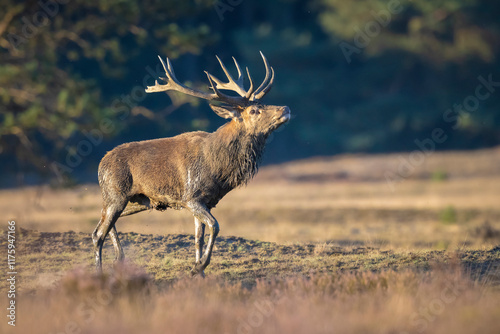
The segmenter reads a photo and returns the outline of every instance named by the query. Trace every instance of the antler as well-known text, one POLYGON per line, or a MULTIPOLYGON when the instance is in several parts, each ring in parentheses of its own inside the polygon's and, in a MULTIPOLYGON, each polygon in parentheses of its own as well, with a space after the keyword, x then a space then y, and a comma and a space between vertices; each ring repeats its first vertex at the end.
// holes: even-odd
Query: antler
POLYGON ((251 97, 251 101, 256 101, 262 99, 270 90, 271 89, 274 82, 274 71, 272 67, 270 67, 268 62, 266 58, 261 51, 260 53, 264 61, 265 66, 266 70, 266 75, 264 80, 262 83, 252 95, 251 97))
POLYGON ((260 86, 255 90, 248 68, 246 70, 250 84, 250 88, 245 91, 244 84, 244 78, 240 67, 235 58, 233 58, 238 73, 238 77, 235 81, 222 61, 216 56, 228 80, 226 84, 211 74, 205 71, 212 89, 215 93, 207 93, 184 86, 176 78, 170 59, 166 58, 167 64, 159 57, 167 77, 162 79, 168 83, 162 85, 156 80, 154 86, 148 86, 146 90, 147 93, 166 91, 172 90, 177 91, 182 93, 211 101, 217 101, 226 103, 230 105, 246 106, 251 101, 257 101, 264 97, 269 91, 274 81, 274 72, 273 68, 269 66, 268 62, 264 55, 260 52, 264 62, 266 70, 266 75, 264 80, 260 86), (239 96, 232 96, 221 93, 220 90, 230 90, 236 92, 239 96))

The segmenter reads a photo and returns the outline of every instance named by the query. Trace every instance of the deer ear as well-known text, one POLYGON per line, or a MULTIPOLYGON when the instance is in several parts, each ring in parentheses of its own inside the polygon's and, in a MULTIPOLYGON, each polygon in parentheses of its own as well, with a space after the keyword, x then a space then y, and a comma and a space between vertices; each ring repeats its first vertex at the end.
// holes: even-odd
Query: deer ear
POLYGON ((230 106, 218 106, 210 104, 210 108, 219 116, 226 119, 231 118, 239 118, 240 116, 240 111, 236 108, 234 108, 230 106))

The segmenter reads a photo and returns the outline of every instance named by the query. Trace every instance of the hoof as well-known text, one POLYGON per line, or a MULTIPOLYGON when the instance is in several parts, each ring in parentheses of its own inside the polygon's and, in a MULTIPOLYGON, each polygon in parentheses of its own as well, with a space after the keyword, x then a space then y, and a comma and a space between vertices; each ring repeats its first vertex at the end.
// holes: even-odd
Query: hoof
POLYGON ((114 261, 113 259, 114 264, 119 264, 124 262, 125 261, 125 257, 115 257, 114 261))
POLYGON ((195 278, 193 277, 198 277, 205 278, 205 275, 203 270, 200 270, 195 267, 196 268, 191 269, 191 271, 190 272, 192 277, 195 278))

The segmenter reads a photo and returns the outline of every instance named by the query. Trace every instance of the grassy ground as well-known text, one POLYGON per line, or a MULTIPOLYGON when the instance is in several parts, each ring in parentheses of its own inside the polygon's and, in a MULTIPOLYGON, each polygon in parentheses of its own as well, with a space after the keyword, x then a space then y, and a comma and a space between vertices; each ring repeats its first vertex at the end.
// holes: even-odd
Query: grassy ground
MULTIPOLYGON (((399 271, 409 269, 425 271, 436 265, 446 265, 453 261, 463 266, 474 277, 478 278, 500 265, 500 247, 484 247, 480 249, 459 249, 451 251, 428 249, 409 250, 353 245, 342 246, 325 243, 299 243, 287 245, 258 241, 235 237, 219 237, 215 248, 213 260, 205 274, 232 284, 240 283, 249 288, 253 287, 257 280, 269 277, 278 278, 288 278, 297 275, 353 271, 368 271, 379 272, 387 270, 399 271)), ((92 242, 89 234, 70 232, 38 232, 22 229, 18 234, 17 244, 19 261, 17 267, 21 282, 19 289, 22 292, 33 293, 41 286, 49 287, 74 268, 93 269, 92 242)), ((160 286, 167 285, 189 276, 188 271, 193 266, 194 240, 192 235, 177 234, 165 235, 146 235, 130 232, 120 234, 129 261, 143 268, 150 274, 156 285, 160 286)), ((113 250, 110 244, 104 248, 105 270, 113 271, 113 250)), ((6 240, 2 239, 0 247, 6 249, 6 240)), ((2 289, 7 287, 7 281, 2 281, 0 285, 2 289)))
MULTIPOLYGON (((383 173, 397 169, 398 155, 370 156, 349 156, 317 159, 264 168, 250 186, 231 192, 213 212, 222 228, 205 281, 188 277, 194 256, 193 221, 186 211, 148 212, 120 219, 117 225, 127 259, 126 265, 113 266, 113 249, 108 243, 104 249, 105 276, 95 276, 93 272, 90 234, 99 218, 100 194, 95 184, 60 191, 44 187, 0 191, 0 211, 5 218, 16 220, 16 241, 18 325, 14 331, 4 320, 0 325, 1 332, 45 333, 228 332, 245 333, 325 333, 338 332, 361 333, 442 333, 500 332, 500 300, 500 149, 479 151, 433 154, 407 178, 392 186, 387 184, 383 173)), ((7 249, 5 233, 0 238, 0 249, 7 249)), ((7 291, 7 280, 1 280, 0 291, 7 291)))

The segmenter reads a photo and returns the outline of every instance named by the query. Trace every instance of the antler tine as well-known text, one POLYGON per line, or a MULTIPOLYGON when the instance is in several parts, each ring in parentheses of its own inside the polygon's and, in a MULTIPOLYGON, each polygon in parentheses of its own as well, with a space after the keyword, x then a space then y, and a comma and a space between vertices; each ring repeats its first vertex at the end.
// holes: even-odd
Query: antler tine
POLYGON ((226 83, 223 82, 216 77, 212 75, 211 76, 213 80, 216 84, 218 89, 223 89, 230 90, 234 91, 243 97, 246 95, 246 91, 244 90, 243 83, 243 77, 238 63, 233 57, 236 67, 238 71, 238 79, 235 81, 229 72, 224 64, 217 55, 216 57, 220 64, 222 69, 226 76, 229 81, 226 83))
MULTIPOLYGON (((165 63, 162 58, 158 55, 158 57, 162 65, 167 76, 168 77, 170 77, 169 69, 167 69, 167 65, 165 63)), ((170 62, 168 58, 166 58, 168 63, 170 65, 170 62)), ((171 66, 168 66, 168 68, 169 67, 171 66)))
POLYGON ((217 97, 218 98, 214 99, 232 105, 238 105, 243 106, 247 104, 248 100, 244 97, 240 97, 230 96, 225 94, 221 92, 217 86, 221 85, 220 84, 220 80, 219 80, 211 74, 206 71, 205 72, 206 74, 210 83, 212 89, 217 97))
POLYGON ((271 66, 270 68, 271 72, 271 77, 268 83, 259 93, 255 94, 254 95, 253 101, 262 99, 271 89, 274 82, 274 70, 271 66))
POLYGON ((189 95, 208 100, 213 100, 219 97, 215 94, 207 93, 196 90, 185 86, 178 82, 170 60, 166 58, 167 62, 166 64, 160 56, 158 56, 163 67, 165 71, 167 78, 160 78, 163 80, 167 82, 167 83, 163 85, 159 84, 157 80, 155 80, 155 86, 147 86, 146 93, 158 92, 167 91, 171 90, 180 92, 184 94, 189 95))
MULTIPOLYGON (((244 78, 240 67, 235 57, 232 57, 233 59, 238 72, 238 78, 236 82, 239 84, 244 91, 244 86, 243 81, 244 83, 244 78)), ((248 67, 246 67, 246 71, 248 76, 248 79, 250 83, 250 87, 249 88, 246 92, 244 96, 248 100, 253 93, 255 89, 254 86, 248 67)))
POLYGON ((167 64, 167 66, 161 57, 159 55, 158 57, 164 69, 165 73, 167 76, 167 78, 163 78, 159 77, 163 80, 169 82, 167 81, 171 80, 176 83, 178 83, 178 81, 175 75, 172 64, 171 63, 169 58, 168 57, 166 58, 167 64))
POLYGON ((254 86, 249 70, 247 66, 246 69, 246 70, 250 84, 250 87, 245 96, 246 99, 249 99, 252 95, 254 92, 254 86))
POLYGON ((243 88, 243 77, 241 69, 235 57, 232 57, 233 60, 237 69, 238 73, 238 80, 237 78, 236 82, 240 83, 243 88))
POLYGON ((274 71, 272 67, 270 67, 268 61, 261 51, 260 53, 263 59, 266 70, 266 75, 264 80, 260 86, 254 92, 251 97, 251 101, 255 101, 260 99, 264 97, 270 90, 274 81, 274 71))
POLYGON ((170 75, 170 77, 177 82, 178 82, 177 77, 176 79, 175 73, 173 69, 173 67, 169 58, 168 57, 166 58, 167 62, 168 72, 166 68, 165 69, 165 64, 161 58, 162 57, 159 57, 163 67, 168 76, 169 73, 170 75))

